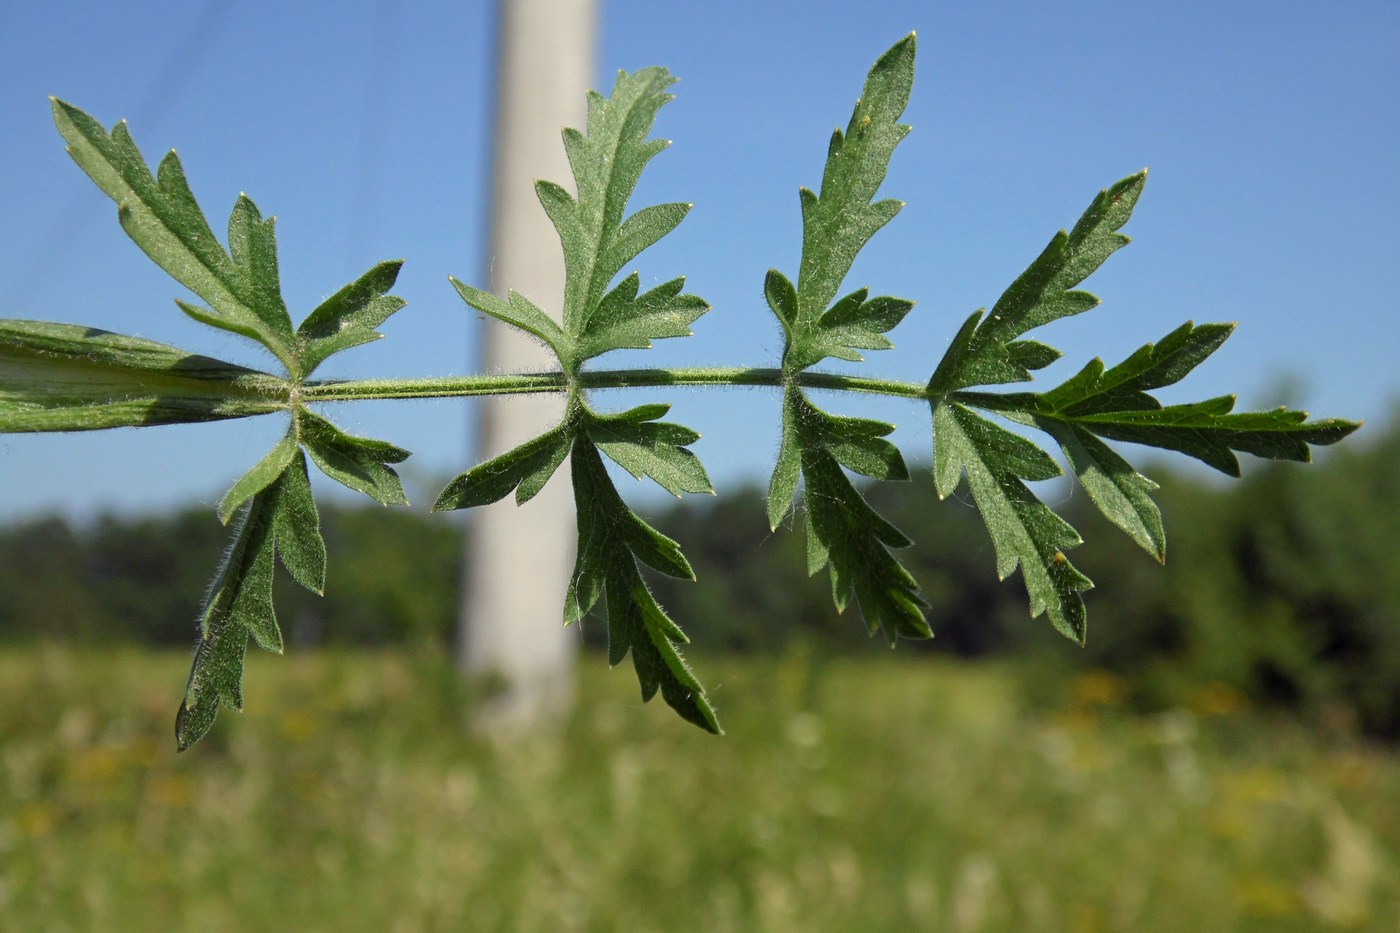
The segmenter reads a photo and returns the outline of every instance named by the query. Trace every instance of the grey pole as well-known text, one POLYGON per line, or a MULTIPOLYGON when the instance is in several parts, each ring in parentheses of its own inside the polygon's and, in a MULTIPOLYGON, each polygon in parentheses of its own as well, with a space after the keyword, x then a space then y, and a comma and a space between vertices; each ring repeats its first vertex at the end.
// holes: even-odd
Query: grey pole
MULTIPOLYGON (((496 120, 493 161, 489 272, 490 289, 501 296, 513 288, 558 317, 563 298, 564 268, 557 235, 534 195, 534 180, 547 179, 574 188, 559 133, 565 126, 583 128, 586 114, 585 94, 592 81, 595 21, 594 0, 501 0, 499 6, 496 120)), ((573 663, 579 642, 578 627, 562 627, 562 605, 574 554, 575 522, 566 464, 536 498, 519 509, 511 498, 472 511, 469 522, 465 585, 459 621, 459 665, 468 675, 496 680, 485 710, 489 724, 514 728, 531 724, 568 705, 573 693, 573 663)), ((478 460, 497 455, 557 424, 564 408, 561 399, 522 398, 487 399, 479 404, 478 460)), ((545 348, 501 324, 490 322, 480 327, 481 372, 539 371, 558 367, 545 348)))

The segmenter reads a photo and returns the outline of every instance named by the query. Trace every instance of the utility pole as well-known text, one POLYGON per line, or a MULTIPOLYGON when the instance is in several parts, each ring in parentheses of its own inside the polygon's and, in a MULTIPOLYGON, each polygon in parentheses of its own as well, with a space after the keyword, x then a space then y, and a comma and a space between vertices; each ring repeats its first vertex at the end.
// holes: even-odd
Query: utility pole
MULTIPOLYGON (((557 234, 534 195, 534 180, 547 179, 574 187, 559 132, 566 126, 583 128, 586 116, 585 94, 592 82, 595 22, 594 0, 500 0, 498 7, 497 76, 488 267, 491 290, 502 297, 512 288, 558 317, 563 303, 564 267, 557 234)), ((579 629, 562 625, 562 605, 574 558, 575 520, 566 466, 529 504, 518 509, 512 498, 472 510, 469 520, 465 581, 459 621, 458 661, 468 676, 498 678, 485 710, 489 726, 525 728, 571 702, 579 629)), ((528 397, 479 400, 478 460, 497 455, 556 425, 563 413, 563 399, 528 397)), ((546 348, 497 322, 480 327, 480 372, 541 371, 558 367, 546 348)))

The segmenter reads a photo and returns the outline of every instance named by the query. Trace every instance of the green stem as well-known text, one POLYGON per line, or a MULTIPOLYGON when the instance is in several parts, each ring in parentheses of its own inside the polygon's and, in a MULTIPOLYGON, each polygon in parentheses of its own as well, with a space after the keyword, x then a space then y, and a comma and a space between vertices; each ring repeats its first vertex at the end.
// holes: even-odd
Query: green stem
MULTIPOLYGON (((561 372, 512 375, 447 377, 412 380, 379 380, 310 382, 300 388, 300 398, 305 403, 374 399, 429 398, 540 393, 565 391, 568 383, 561 372)), ((655 369, 586 371, 578 375, 578 386, 586 390, 639 387, 720 385, 778 387, 785 383, 780 368, 725 368, 655 369)), ((922 384, 827 373, 804 373, 796 374, 793 381, 806 388, 859 392, 915 399, 926 398, 926 387, 922 384)))
POLYGON ((566 381, 561 372, 492 376, 437 377, 419 379, 368 380, 356 381, 313 381, 300 386, 300 397, 304 403, 361 400, 429 398, 523 394, 565 391, 566 381))

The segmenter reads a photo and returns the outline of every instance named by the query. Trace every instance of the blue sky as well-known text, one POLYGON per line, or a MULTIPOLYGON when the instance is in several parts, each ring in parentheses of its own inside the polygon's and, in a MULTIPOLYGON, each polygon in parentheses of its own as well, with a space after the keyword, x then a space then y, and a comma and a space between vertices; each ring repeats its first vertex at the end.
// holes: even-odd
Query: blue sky
MULTIPOLYGON (((919 301, 887 352, 870 354, 861 371, 923 381, 966 314, 992 302, 1057 229, 1070 225, 1098 189, 1147 165, 1152 175, 1128 231, 1136 241, 1086 283, 1104 305, 1039 333, 1067 354, 1043 379, 1063 378, 1096 354, 1112 362, 1188 319, 1239 321, 1231 342, 1171 395, 1176 401, 1238 391, 1243 408, 1288 402, 1316 413, 1384 421, 1400 398, 1400 219, 1400 6, 1393 2, 1263 3, 667 3, 603 0, 595 85, 606 90, 616 69, 662 64, 682 78, 656 132, 675 141, 644 178, 633 205, 686 199, 697 205, 679 231, 635 262, 645 284, 680 275, 715 306, 694 336, 607 365, 772 364, 782 343, 760 293, 767 267, 795 272, 800 234, 797 185, 817 186, 829 131, 846 120, 870 62, 910 29, 919 31, 918 82, 905 119, 915 130, 897 152, 883 193, 909 205, 874 241, 847 283, 919 301)), ((385 326, 388 339, 344 355, 328 377, 418 376, 468 372, 479 323, 447 285, 447 274, 482 283, 493 4, 345 2, 335 6, 262 2, 54 3, 0 5, 0 258, 1 316, 74 322, 142 336, 251 365, 270 366, 257 349, 185 319, 171 300, 184 294, 123 237, 112 205, 64 155, 45 97, 57 94, 109 124, 124 116, 149 159, 175 146, 216 231, 240 190, 277 217, 284 290, 296 317, 379 259, 407 257, 397 290, 410 304, 385 326)), ((214 501, 283 431, 276 418, 51 437, 0 435, 0 519, 58 509, 77 517, 214 501)), ((705 434, 697 447, 719 488, 766 475, 776 448, 777 399, 747 390, 662 392, 677 418, 705 434)), ((422 499, 435 481, 469 466, 470 401, 344 405, 329 412, 347 428, 415 450, 404 472, 422 499)), ((910 458, 928 457, 928 413, 905 402, 830 405, 894 421, 910 458)))

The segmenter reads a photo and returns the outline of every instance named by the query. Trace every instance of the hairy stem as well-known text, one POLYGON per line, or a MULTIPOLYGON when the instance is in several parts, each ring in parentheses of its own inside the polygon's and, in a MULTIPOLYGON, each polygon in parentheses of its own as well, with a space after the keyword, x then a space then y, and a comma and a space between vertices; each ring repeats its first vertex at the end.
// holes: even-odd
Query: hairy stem
MULTIPOLYGON (((803 372, 787 378, 778 368, 694 368, 586 371, 577 375, 578 387, 589 390, 616 388, 674 386, 754 386, 781 387, 787 379, 806 388, 859 392, 915 399, 926 399, 927 388, 922 384, 827 373, 803 372)), ((306 403, 374 399, 421 398, 545 393, 566 391, 568 381, 562 372, 511 375, 447 377, 405 380, 326 381, 305 383, 300 389, 301 400, 306 403)))

